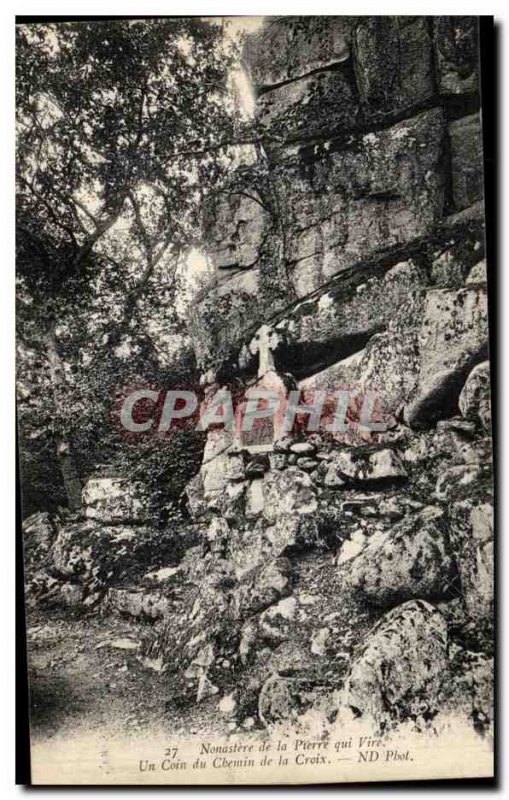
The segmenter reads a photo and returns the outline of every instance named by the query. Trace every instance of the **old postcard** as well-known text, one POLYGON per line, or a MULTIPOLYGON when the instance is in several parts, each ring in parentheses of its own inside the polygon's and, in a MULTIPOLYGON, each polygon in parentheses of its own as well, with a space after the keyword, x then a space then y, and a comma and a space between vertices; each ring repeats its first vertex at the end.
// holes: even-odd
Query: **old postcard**
POLYGON ((32 784, 277 784, 483 777, 493 776, 494 537, 488 305, 493 270, 486 258, 483 166, 480 20, 476 17, 286 16, 17 21, 17 384, 32 784))

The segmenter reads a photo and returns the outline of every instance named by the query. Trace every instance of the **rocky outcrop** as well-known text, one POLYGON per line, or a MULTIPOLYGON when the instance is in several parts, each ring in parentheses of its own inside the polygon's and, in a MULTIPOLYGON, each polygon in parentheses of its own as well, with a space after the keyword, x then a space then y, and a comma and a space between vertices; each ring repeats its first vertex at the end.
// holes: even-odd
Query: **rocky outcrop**
POLYGON ((471 17, 453 16, 455 17, 437 17, 433 19, 434 48, 438 87, 442 95, 456 95, 476 93, 478 89, 479 64, 478 59, 478 25, 477 18, 471 17))
MULTIPOLYGON (((44 549, 33 550, 28 577, 28 598, 46 606, 65 606, 81 612, 103 605, 116 612, 137 618, 156 619, 162 617, 168 606, 168 600, 174 593, 170 576, 185 552, 201 536, 192 525, 186 530, 182 523, 179 530, 157 527, 103 524, 93 520, 75 521, 47 518, 48 531, 52 530, 50 542, 44 549), (165 577, 163 569, 171 570, 165 577)), ((30 518, 27 527, 29 531, 33 530, 35 520, 30 518)))
POLYGON ((373 536, 359 554, 343 568, 348 585, 368 603, 384 607, 390 607, 398 603, 415 597, 438 601, 454 594, 454 568, 451 558, 443 509, 428 506, 417 514, 408 516, 385 533, 373 536))
POLYGON ((54 529, 42 519, 26 527, 46 555, 43 579, 61 586, 82 605, 89 596, 114 612, 152 623, 141 656, 168 676, 168 707, 205 701, 228 720, 229 729, 279 725, 321 708, 369 720, 381 733, 403 721, 419 730, 432 726, 439 711, 460 712, 483 734, 492 723, 493 503, 487 308, 487 274, 484 249, 476 20, 468 17, 271 17, 246 43, 243 60, 256 94, 257 157, 235 169, 221 192, 206 199, 204 246, 214 272, 195 299, 189 324, 205 394, 220 387, 275 385, 283 396, 299 387, 305 398, 348 388, 347 431, 330 432, 322 421, 310 436, 300 423, 284 435, 280 430, 261 444, 219 426, 208 432, 201 468, 185 490, 190 521, 165 532, 149 528, 141 486, 95 480, 85 488, 86 520, 54 529), (375 396, 374 429, 363 424, 362 397, 375 396))
POLYGON ((51 550, 56 534, 56 525, 49 512, 38 512, 25 519, 22 526, 23 538, 24 564, 26 572, 31 572, 34 568, 36 569, 50 559, 51 550))
POLYGON ((450 512, 451 543, 456 555, 465 605, 469 616, 479 624, 490 630, 493 626, 494 580, 494 517, 492 501, 488 495, 483 498, 459 500, 452 505, 450 512))
POLYGON ((225 433, 210 436, 210 454, 223 435, 224 450, 203 465, 202 485, 213 488, 200 511, 209 528, 211 558, 220 558, 233 582, 226 589, 238 650, 214 641, 214 665, 223 659, 240 665, 243 687, 235 689, 236 715, 247 713, 240 696, 250 696, 260 722, 270 727, 319 707, 321 694, 340 690, 344 709, 373 720, 380 730, 405 720, 428 726, 442 708, 452 708, 455 701, 478 730, 489 724, 489 629, 492 607, 493 555, 486 265, 484 235, 476 22, 472 17, 286 17, 269 19, 256 35, 247 38, 243 62, 256 94, 256 118, 261 140, 256 164, 247 164, 231 176, 231 186, 218 198, 210 198, 206 217, 205 245, 214 265, 215 277, 199 298, 191 320, 198 361, 207 370, 207 381, 250 380, 260 369, 260 339, 270 341, 272 366, 290 384, 296 378, 305 398, 346 388, 353 392, 346 407, 348 431, 330 436, 324 424, 311 437, 295 432, 276 442, 269 456, 231 449, 225 433), (376 396, 378 429, 363 429, 360 396, 376 396), (471 681, 463 680, 460 665, 470 664, 471 681))
POLYGON ((284 18, 270 22, 266 30, 251 39, 246 49, 245 61, 259 95, 257 114, 261 123, 273 132, 293 136, 303 133, 307 136, 338 130, 342 133, 385 121, 430 100, 433 94, 433 76, 431 56, 432 38, 427 21, 422 18, 377 18, 331 17, 309 22, 306 18, 284 18))
POLYGON ((418 600, 406 603, 393 609, 379 622, 368 636, 348 676, 345 692, 345 702, 356 716, 362 716, 374 721, 381 730, 395 721, 431 717, 439 711, 439 694, 447 669, 447 626, 441 614, 431 604, 418 600))
POLYGON ((489 434, 491 429, 490 373, 489 361, 486 361, 475 367, 469 375, 460 394, 458 402, 459 408, 462 414, 465 418, 480 422, 485 431, 489 434))
MULTIPOLYGON (((291 370, 296 375, 311 364, 315 372, 363 347, 372 335, 384 330, 406 298, 403 273, 389 286, 382 285, 385 271, 415 255, 414 287, 432 285, 436 248, 454 247, 457 233, 463 246, 471 238, 479 261, 482 256, 482 213, 475 213, 482 191, 476 21, 472 18, 374 17, 286 17, 268 19, 264 27, 246 41, 243 62, 257 96, 256 111, 262 147, 257 163, 244 165, 232 176, 230 188, 209 200, 206 216, 206 245, 216 270, 213 282, 195 308, 193 331, 198 357, 206 366, 220 369, 235 359, 259 324, 289 320, 287 345, 297 342, 291 370), (310 325, 301 327, 303 309, 310 325)), ((470 256, 463 252, 459 271, 470 256)))
POLYGON ((359 370, 361 385, 378 391, 383 409, 395 412, 402 407, 406 419, 412 427, 421 427, 453 415, 458 407, 459 396, 468 375, 474 366, 486 357, 488 332, 486 291, 482 287, 457 289, 433 289, 415 292, 399 311, 397 316, 389 325, 387 332, 370 341, 359 370))
POLYGON ((347 448, 332 452, 330 460, 325 462, 326 468, 324 483, 329 486, 356 486, 360 488, 378 487, 382 488, 395 484, 399 484, 405 480, 407 474, 400 457, 395 450, 379 446, 360 446, 355 448, 347 448))
POLYGON ((350 22, 347 18, 316 17, 312 18, 285 17, 283 18, 268 18, 266 27, 259 33, 250 37, 247 42, 244 55, 245 64, 250 73, 253 84, 258 92, 301 78, 316 70, 327 69, 350 58, 351 33, 350 22))
POLYGON ((146 496, 144 497, 143 487, 124 478, 114 477, 95 477, 88 480, 84 488, 82 500, 85 511, 85 516, 89 519, 108 524, 127 523, 141 523, 147 520, 146 496))
POLYGON ((473 365, 487 356, 487 300, 485 291, 472 289, 463 289, 456 292, 448 290, 429 291, 426 296, 418 342, 420 359, 416 390, 406 412, 409 423, 415 425, 449 416, 455 410, 460 391, 473 365))

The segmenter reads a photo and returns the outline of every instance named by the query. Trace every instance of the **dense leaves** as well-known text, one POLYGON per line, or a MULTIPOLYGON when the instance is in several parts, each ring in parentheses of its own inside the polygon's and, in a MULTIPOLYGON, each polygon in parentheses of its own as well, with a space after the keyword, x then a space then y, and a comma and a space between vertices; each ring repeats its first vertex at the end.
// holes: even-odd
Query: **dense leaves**
MULTIPOLYGON (((220 184, 229 162, 222 143, 235 136, 240 123, 229 88, 230 71, 237 54, 236 46, 220 26, 189 18, 152 21, 115 21, 18 26, 17 41, 17 224, 19 425, 22 435, 22 463, 24 483, 44 484, 44 454, 55 449, 74 462, 70 473, 84 479, 97 463, 118 461, 124 468, 151 471, 150 483, 169 484, 169 473, 181 473, 175 488, 192 469, 189 460, 197 457, 193 441, 183 452, 180 443, 152 443, 153 455, 135 458, 132 442, 127 449, 111 415, 116 395, 134 382, 168 388, 197 380, 181 307, 186 258, 190 248, 200 239, 201 203, 206 193, 220 184)), ((53 456, 47 459, 49 493, 60 499, 61 491, 50 491, 53 456)))

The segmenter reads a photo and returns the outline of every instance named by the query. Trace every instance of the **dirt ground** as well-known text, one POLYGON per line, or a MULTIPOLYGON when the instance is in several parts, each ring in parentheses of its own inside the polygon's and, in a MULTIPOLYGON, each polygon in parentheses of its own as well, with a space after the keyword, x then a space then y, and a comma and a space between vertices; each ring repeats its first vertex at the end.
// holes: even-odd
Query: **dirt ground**
POLYGON ((78 619, 57 617, 38 612, 27 619, 27 632, 32 741, 40 741, 55 737, 75 736, 96 731, 113 735, 186 734, 199 730, 214 734, 224 727, 224 720, 219 720, 215 705, 200 704, 200 708, 176 709, 171 700, 171 690, 167 677, 147 667, 140 661, 134 648, 148 630, 145 624, 119 618, 90 617, 78 619))

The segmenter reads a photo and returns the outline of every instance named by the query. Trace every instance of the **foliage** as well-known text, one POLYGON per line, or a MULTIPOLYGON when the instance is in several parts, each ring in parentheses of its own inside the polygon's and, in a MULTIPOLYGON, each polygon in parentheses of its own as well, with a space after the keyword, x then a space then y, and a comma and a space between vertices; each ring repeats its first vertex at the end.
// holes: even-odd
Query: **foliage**
POLYGON ((174 486, 189 472, 188 460, 197 456, 191 443, 180 462, 169 441, 149 458, 147 452, 136 457, 119 437, 111 418, 116 394, 133 381, 169 388, 195 369, 179 305, 183 264, 188 250, 200 237, 200 213, 203 196, 220 183, 229 163, 220 142, 235 136, 239 123, 233 99, 228 92, 228 75, 237 54, 234 43, 222 35, 222 27, 193 18, 175 18, 164 20, 22 25, 17 30, 17 129, 18 396, 24 478, 29 484, 46 454, 58 440, 69 442, 82 478, 100 461, 131 458, 133 471, 170 475, 173 469, 179 474, 174 486), (61 369, 51 372, 47 341, 51 335, 61 369))

